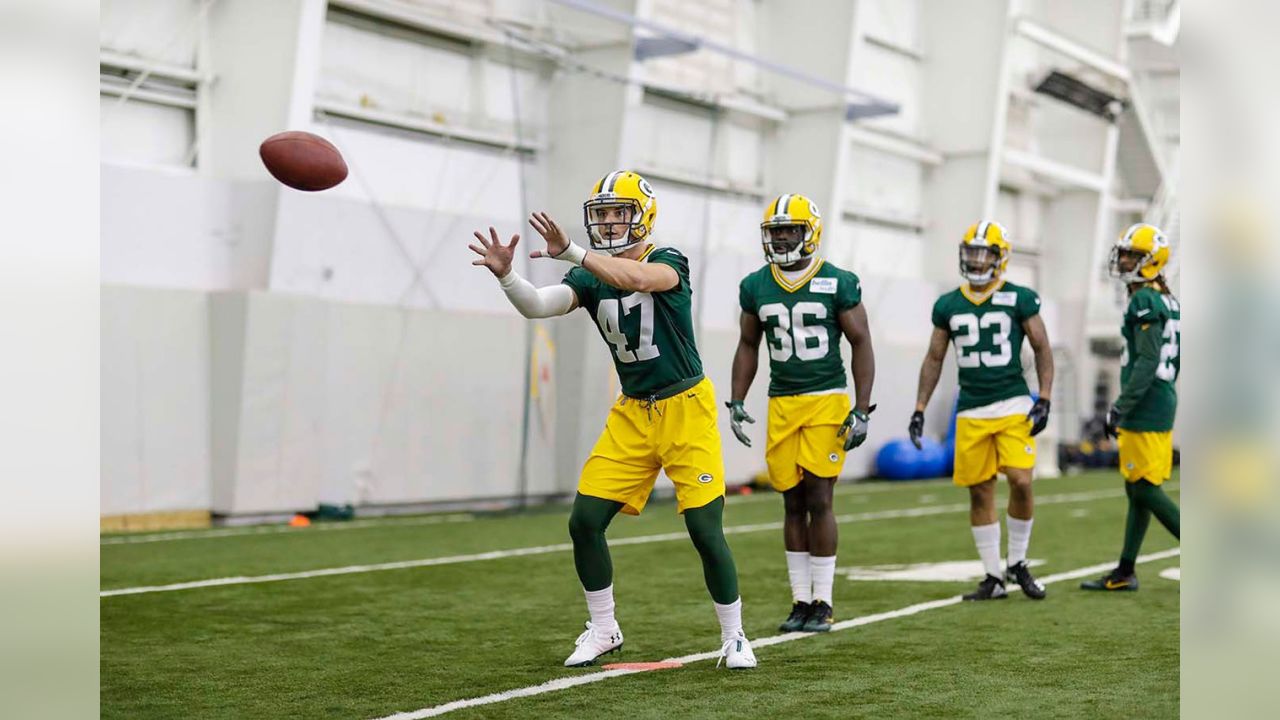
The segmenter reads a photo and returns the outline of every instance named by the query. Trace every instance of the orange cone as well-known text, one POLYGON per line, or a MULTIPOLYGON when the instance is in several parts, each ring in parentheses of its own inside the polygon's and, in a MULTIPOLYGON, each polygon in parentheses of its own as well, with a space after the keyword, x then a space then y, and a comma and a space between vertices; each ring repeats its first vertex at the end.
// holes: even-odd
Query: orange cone
POLYGON ((309 527, 311 523, 310 519, 304 515, 300 514, 295 514, 289 522, 289 527, 309 527))

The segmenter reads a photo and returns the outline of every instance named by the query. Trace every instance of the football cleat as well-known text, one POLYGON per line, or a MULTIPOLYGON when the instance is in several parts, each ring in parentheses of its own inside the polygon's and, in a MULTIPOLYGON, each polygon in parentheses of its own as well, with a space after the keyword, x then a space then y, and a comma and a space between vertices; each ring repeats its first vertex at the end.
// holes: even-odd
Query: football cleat
POLYGON ((969 227, 964 234, 959 249, 959 266, 962 277, 972 283, 984 284, 1002 276, 1007 266, 1011 253, 1007 230, 1001 224, 991 221, 982 221, 969 227))
POLYGON ((1017 583, 1027 597, 1036 600, 1044 599, 1047 593, 1044 585, 1033 577, 1027 564, 1023 561, 1008 567, 1006 573, 1006 581, 1017 583))
POLYGON ((1004 582, 994 575, 987 574, 979 584, 976 590, 970 593, 963 595, 962 599, 966 601, 980 601, 987 600, 1004 599, 1008 597, 1004 582))
POLYGON ((833 610, 832 606, 824 601, 818 600, 813 602, 810 613, 803 626, 802 630, 805 632, 826 632, 830 631, 833 623, 833 610))
POLYGON ((811 603, 796 601, 793 605, 791 612, 787 619, 779 626, 779 631, 784 632, 797 632, 802 630, 809 615, 812 606, 811 603))
POLYGON ((757 666, 757 661, 749 642, 743 633, 725 641, 722 646, 721 658, 717 663, 718 668, 722 663, 729 669, 749 669, 757 666))
POLYGON ((1136 574, 1126 574, 1121 572, 1118 567, 1099 579, 1082 582, 1080 586, 1083 590, 1116 592, 1121 591, 1131 592, 1140 589, 1136 574))
POLYGON ((620 629, 608 634, 598 631, 591 622, 587 622, 585 631, 581 633, 575 642, 576 647, 574 651, 564 662, 565 667, 583 667, 593 665, 600 656, 621 651, 623 643, 623 636, 620 629))

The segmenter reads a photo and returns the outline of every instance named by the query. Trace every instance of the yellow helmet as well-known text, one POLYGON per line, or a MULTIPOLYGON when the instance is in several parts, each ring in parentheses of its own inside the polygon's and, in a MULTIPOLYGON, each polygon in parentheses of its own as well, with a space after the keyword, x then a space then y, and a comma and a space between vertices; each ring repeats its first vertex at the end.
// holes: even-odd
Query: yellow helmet
POLYGON ((1148 282, 1160 276, 1170 257, 1169 243, 1161 231, 1153 225, 1142 223, 1131 225, 1117 240, 1111 251, 1109 261, 1109 272, 1111 276, 1127 283, 1148 282), (1136 262, 1130 270, 1123 270, 1120 264, 1122 256, 1128 254, 1136 256, 1136 262))
POLYGON ((823 226, 820 212, 814 203, 806 197, 798 194, 785 194, 778 197, 766 207, 760 229, 765 257, 770 264, 790 265, 815 254, 820 244, 823 226), (770 229, 799 225, 802 229, 802 235, 794 246, 783 252, 775 252, 770 229))
POLYGON ((650 184, 637 173, 619 170, 608 174, 595 183, 588 198, 584 203, 584 221, 593 249, 612 254, 618 254, 642 241, 649 239, 652 234, 657 212, 656 198, 650 184), (614 237, 617 225, 626 225, 629 231, 614 237), (610 211, 624 210, 621 216, 610 217, 610 211))
POLYGON ((993 221, 982 221, 970 226, 966 231, 959 248, 959 267, 961 276, 970 282, 977 283, 986 283, 1002 276, 1006 269, 1012 250, 1007 231, 1001 224, 993 221), (981 262, 990 259, 989 263, 981 262))

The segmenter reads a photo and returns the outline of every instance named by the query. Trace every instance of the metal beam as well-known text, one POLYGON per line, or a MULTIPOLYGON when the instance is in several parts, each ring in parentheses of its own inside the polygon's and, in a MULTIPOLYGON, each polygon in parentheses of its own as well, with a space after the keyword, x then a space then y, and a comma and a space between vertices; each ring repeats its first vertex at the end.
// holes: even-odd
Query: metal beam
POLYGON ((1088 66, 1105 74, 1128 83, 1130 79, 1129 69, 1121 63, 1079 43, 1055 31, 1051 30, 1024 17, 1019 19, 1016 24, 1017 31, 1026 38, 1042 46, 1088 66))
POLYGON ((560 5, 609 19, 696 47, 720 54, 834 93, 847 100, 851 100, 847 112, 859 118, 898 113, 898 104, 863 91, 813 75, 797 68, 772 61, 715 41, 641 18, 603 5, 593 0, 549 0, 560 5))

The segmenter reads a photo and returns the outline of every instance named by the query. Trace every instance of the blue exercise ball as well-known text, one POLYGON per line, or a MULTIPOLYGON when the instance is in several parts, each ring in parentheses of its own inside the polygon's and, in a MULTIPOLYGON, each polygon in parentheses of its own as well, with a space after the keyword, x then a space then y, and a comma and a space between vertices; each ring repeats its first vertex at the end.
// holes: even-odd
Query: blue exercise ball
POLYGON ((934 439, 922 437, 922 448, 918 451, 907 437, 887 441, 876 454, 877 475, 888 479, 901 480, 937 477, 947 474, 945 465, 949 461, 946 447, 934 439))

